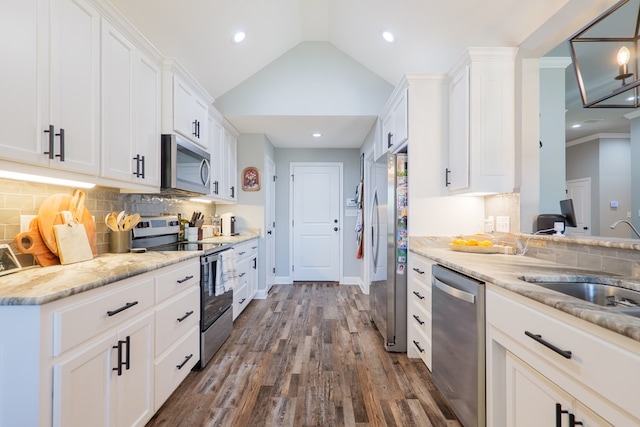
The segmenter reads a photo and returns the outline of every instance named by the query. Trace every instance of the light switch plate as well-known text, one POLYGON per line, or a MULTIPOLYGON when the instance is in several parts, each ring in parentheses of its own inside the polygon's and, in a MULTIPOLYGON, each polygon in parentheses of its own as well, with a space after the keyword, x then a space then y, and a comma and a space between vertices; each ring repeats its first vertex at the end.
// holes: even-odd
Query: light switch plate
POLYGON ((32 220, 32 219, 36 218, 37 215, 20 215, 20 232, 25 232, 29 230, 29 225, 32 220))
POLYGON ((510 217, 508 216, 496 216, 496 231, 501 232, 509 232, 510 230, 510 217))

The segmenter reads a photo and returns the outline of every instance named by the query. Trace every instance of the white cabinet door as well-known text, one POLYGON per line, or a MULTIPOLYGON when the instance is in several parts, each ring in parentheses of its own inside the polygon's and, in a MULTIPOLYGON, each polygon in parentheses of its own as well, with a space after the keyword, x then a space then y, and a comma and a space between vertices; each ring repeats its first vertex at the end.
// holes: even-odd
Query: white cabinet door
MULTIPOLYGON (((154 328, 154 313, 152 312, 117 332, 117 343, 124 343, 125 350, 121 358, 122 372, 120 376, 117 371, 113 371, 112 376, 116 381, 117 389, 116 426, 143 426, 153 414, 154 410, 153 392, 154 328)), ((114 353, 115 359, 114 368, 117 368, 118 357, 116 349, 114 353)))
POLYGON ((99 150, 100 72, 100 18, 96 9, 84 0, 27 0, 13 4, 3 12, 0 18, 0 36, 12 43, 3 43, 0 51, 7 64, 0 87, 3 95, 0 101, 0 109, 5 125, 0 143, 2 158, 93 175, 97 175, 99 150))
POLYGON ((161 89, 160 90, 161 74, 159 66, 148 58, 141 54, 136 57, 134 79, 134 123, 136 150, 132 159, 134 167, 139 166, 137 176, 131 174, 136 181, 158 189, 160 185, 160 121, 161 89))
POLYGON ((556 404, 561 405, 561 410, 572 410, 572 398, 541 375, 512 354, 507 351, 506 366, 507 372, 506 379, 507 425, 521 427, 556 426, 556 404))
POLYGON ((102 176, 120 181, 131 182, 158 188, 160 183, 159 168, 159 144, 160 72, 159 67, 146 57, 121 33, 103 19, 102 33, 102 176))
POLYGON ((190 86, 174 74, 173 79, 173 120, 174 130, 196 143, 208 149, 208 134, 207 130, 208 112, 208 106, 206 102, 202 100, 190 86))
POLYGON ((237 188, 237 138, 227 131, 225 131, 225 166, 226 170, 225 173, 226 181, 224 191, 226 191, 226 198, 232 201, 236 201, 238 189, 237 188))
POLYGON ((224 175, 226 171, 225 165, 226 163, 224 145, 225 147, 225 131, 223 125, 211 118, 210 132, 209 137, 211 143, 210 147, 211 159, 211 195, 217 198, 223 197, 223 189, 226 184, 226 180, 224 175))
MULTIPOLYGON (((50 74, 49 103, 43 102, 42 125, 43 129, 50 125, 55 126, 54 144, 54 159, 51 163, 52 167, 95 175, 98 169, 100 109, 100 16, 97 10, 86 0, 51 0, 50 41, 50 74)), ((43 138, 51 137, 42 133, 43 138)))
POLYGON ((102 29, 102 136, 102 176, 123 181, 131 181, 133 177, 132 159, 136 141, 133 131, 133 92, 133 72, 136 59, 136 49, 129 40, 105 20, 103 20, 102 29))
POLYGON ((46 134, 42 133, 38 119, 38 111, 43 100, 39 97, 40 90, 48 87, 48 30, 48 14, 49 2, 41 0, 23 0, 13 2, 0 13, 0 37, 4 42, 0 43, 0 55, 3 59, 3 75, 0 81, 0 113, 3 123, 3 130, 0 136, 0 158, 36 164, 47 165, 49 161, 41 144, 47 142, 46 134), (47 84, 42 89, 39 84, 47 84))
POLYGON ((110 404, 115 398, 115 388, 111 380, 111 374, 114 363, 112 348, 115 338, 113 334, 84 347, 65 360, 53 365, 53 425, 58 427, 71 426, 109 426, 113 423, 110 419, 112 413, 110 404))
POLYGON ((446 185, 449 191, 461 190, 469 187, 469 77, 469 66, 466 66, 455 75, 453 76, 450 87, 450 124, 449 147, 449 166, 446 172, 446 185))
POLYGON ((408 89, 404 89, 392 107, 393 125, 393 131, 392 144, 395 149, 408 139, 408 89))

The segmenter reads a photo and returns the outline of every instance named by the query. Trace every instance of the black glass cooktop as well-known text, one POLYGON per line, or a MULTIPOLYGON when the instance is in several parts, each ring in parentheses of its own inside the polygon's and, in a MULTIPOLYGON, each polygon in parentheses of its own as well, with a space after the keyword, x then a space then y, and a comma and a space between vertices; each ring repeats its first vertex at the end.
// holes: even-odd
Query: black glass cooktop
POLYGON ((147 251, 204 251, 205 255, 225 248, 226 247, 231 247, 231 245, 226 243, 214 243, 192 242, 178 242, 169 244, 147 248, 147 251))

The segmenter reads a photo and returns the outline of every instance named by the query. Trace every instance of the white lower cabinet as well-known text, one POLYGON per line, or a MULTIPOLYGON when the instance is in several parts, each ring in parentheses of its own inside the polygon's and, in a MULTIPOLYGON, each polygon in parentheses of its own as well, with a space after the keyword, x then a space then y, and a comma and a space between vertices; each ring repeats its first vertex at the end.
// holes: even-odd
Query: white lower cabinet
POLYGON ((150 312, 108 335, 81 347, 53 365, 54 385, 53 425, 58 426, 113 425, 122 426, 134 426, 143 425, 153 415, 153 382, 152 371, 153 349, 153 313, 150 312))
POLYGON ((435 262, 414 253, 410 252, 408 256, 408 281, 407 304, 407 355, 411 358, 421 358, 427 367, 432 370, 432 336, 431 331, 432 317, 431 280, 432 276, 431 269, 435 262))
POLYGON ((233 319, 236 319, 256 295, 258 286, 258 239, 254 239, 234 245, 234 249, 236 254, 236 268, 238 276, 238 285, 233 294, 233 319))
POLYGON ((0 426, 54 426, 58 427, 89 426, 144 426, 166 399, 176 388, 199 359, 199 257, 188 260, 67 297, 42 305, 0 306, 0 324, 14 326, 0 330, 0 426))
POLYGON ((523 427, 534 426, 640 426, 640 407, 637 403, 636 387, 640 382, 640 343, 550 307, 491 284, 487 284, 486 302, 487 340, 486 366, 487 370, 487 425, 523 427))
POLYGON ((576 425, 589 426, 613 426, 607 422, 569 394, 511 353, 506 352, 506 393, 507 425, 522 427, 552 426, 556 425, 572 427, 576 425))

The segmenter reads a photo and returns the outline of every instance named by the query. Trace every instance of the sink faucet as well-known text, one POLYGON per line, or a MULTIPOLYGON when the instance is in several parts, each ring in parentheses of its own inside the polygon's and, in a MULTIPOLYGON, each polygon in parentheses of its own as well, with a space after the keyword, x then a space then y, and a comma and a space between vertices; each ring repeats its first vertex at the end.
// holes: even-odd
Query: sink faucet
POLYGON ((632 223, 627 220, 619 220, 615 222, 610 226, 611 229, 615 229, 620 223, 625 223, 631 227, 631 228, 638 238, 640 238, 640 232, 636 229, 632 223))

